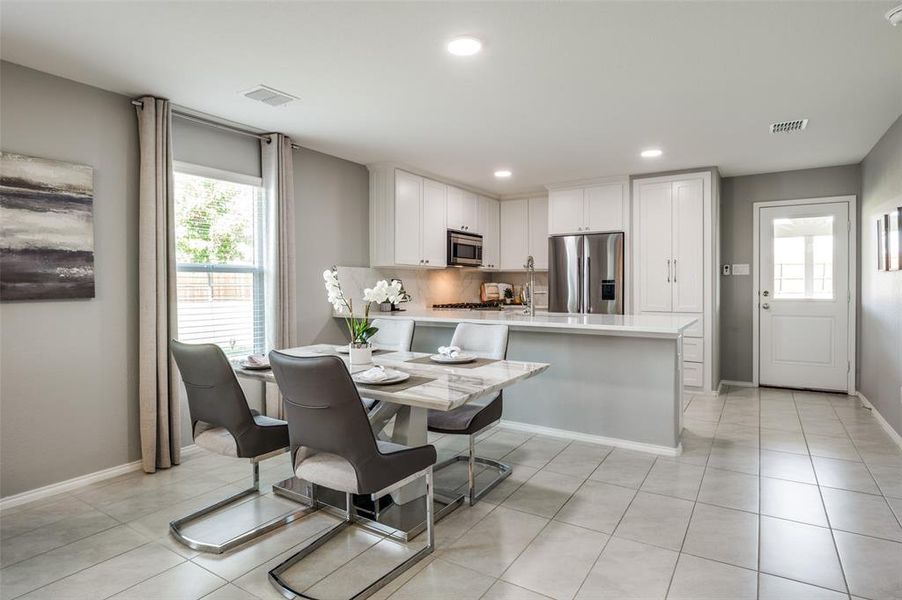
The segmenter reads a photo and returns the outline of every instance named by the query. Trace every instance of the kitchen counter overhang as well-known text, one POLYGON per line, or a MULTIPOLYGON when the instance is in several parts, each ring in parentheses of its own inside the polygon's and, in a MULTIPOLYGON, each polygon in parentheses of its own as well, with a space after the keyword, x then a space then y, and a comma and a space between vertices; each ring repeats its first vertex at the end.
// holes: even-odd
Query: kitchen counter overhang
POLYGON ((413 345, 414 351, 431 352, 450 342, 452 329, 458 323, 507 324, 511 329, 508 357, 512 360, 548 363, 552 365, 542 376, 505 391, 503 422, 510 426, 535 432, 667 455, 681 454, 682 404, 682 332, 695 323, 696 318, 664 315, 579 315, 538 313, 533 317, 509 310, 502 311, 458 311, 415 309, 393 313, 371 313, 371 318, 412 318, 417 324, 413 345))
MULTIPOLYGON (((522 330, 616 336, 667 338, 677 339, 686 328, 690 327, 697 321, 696 317, 673 315, 624 315, 552 313, 537 310, 534 316, 523 314, 523 309, 506 308, 500 311, 488 310, 455 310, 411 309, 388 313, 375 312, 370 314, 371 318, 394 318, 411 319, 418 323, 444 324, 453 325, 463 322, 489 324, 505 324, 515 331, 522 330)), ((344 316, 336 313, 336 317, 344 316)))

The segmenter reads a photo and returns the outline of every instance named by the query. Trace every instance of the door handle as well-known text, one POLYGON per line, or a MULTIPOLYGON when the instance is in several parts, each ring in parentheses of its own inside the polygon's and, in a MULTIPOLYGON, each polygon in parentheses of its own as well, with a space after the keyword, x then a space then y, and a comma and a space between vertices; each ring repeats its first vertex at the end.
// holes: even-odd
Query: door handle
POLYGON ((667 267, 667 274, 666 281, 669 283, 671 280, 671 274, 670 276, 671 270, 671 263, 670 259, 666 259, 667 267))
POLYGON ((764 303, 761 305, 762 309, 768 310, 770 308, 768 303, 764 303))
POLYGON ((768 297, 770 294, 768 290, 764 290, 762 294, 764 297, 768 297))

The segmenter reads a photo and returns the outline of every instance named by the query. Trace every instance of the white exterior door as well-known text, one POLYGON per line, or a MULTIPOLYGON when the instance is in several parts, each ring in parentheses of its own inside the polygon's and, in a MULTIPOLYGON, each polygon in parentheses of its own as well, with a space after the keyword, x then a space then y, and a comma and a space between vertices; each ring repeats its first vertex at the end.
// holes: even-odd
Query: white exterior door
POLYGON ((583 231, 585 220, 584 197, 584 190, 581 188, 565 190, 552 190, 549 195, 548 228, 551 234, 577 233, 583 231))
POLYGON ((758 284, 759 346, 759 383, 763 385, 845 391, 849 389, 849 309, 851 301, 849 283, 849 215, 847 202, 761 207, 759 225, 759 280, 758 284))
POLYGON ((394 229, 395 243, 395 250, 394 263, 404 265, 421 265, 421 214, 423 191, 423 178, 398 170, 395 176, 395 225, 394 229))
POLYGON ((668 182, 641 185, 639 199, 640 254, 639 275, 640 279, 639 308, 640 312, 671 312, 673 299, 672 288, 672 235, 673 231, 672 218, 672 184, 668 182))
POLYGON ((704 309, 704 220, 703 181, 699 179, 673 182, 672 195, 672 209, 673 229, 671 275, 673 300, 672 307, 673 312, 701 313, 704 309))
POLYGON ((445 185, 425 178, 423 188, 421 244, 421 256, 425 265, 436 267, 442 267, 447 265, 446 189, 445 185))

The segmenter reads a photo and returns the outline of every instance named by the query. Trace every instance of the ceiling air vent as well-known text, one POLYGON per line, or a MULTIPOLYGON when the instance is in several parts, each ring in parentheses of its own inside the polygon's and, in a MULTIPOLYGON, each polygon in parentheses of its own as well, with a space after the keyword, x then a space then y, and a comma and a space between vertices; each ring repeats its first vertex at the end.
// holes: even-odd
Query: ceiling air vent
POLYGON ((803 130, 807 127, 808 119, 797 119, 799 120, 784 121, 770 124, 770 133, 774 134, 785 133, 790 133, 803 130))
POLYGON ((261 102, 270 106, 282 106, 299 99, 297 97, 261 84, 247 91, 241 92, 247 98, 261 102))

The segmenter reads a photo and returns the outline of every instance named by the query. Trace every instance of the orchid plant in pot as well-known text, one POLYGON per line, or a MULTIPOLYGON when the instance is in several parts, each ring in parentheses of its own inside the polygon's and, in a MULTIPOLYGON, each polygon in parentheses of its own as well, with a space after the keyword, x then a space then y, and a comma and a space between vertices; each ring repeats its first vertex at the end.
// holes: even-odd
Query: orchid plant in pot
POLYGON ((323 272, 328 299, 337 313, 346 313, 345 320, 350 337, 349 350, 351 365, 358 365, 372 363, 372 346, 369 340, 379 330, 371 324, 369 317, 371 303, 395 302, 400 299, 403 294, 401 282, 395 279, 390 283, 385 280, 378 281, 374 287, 365 289, 363 297, 364 310, 362 318, 354 315, 353 300, 346 297, 340 284, 336 266, 323 272))

